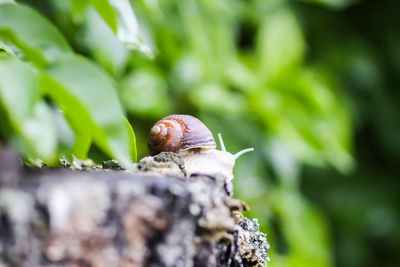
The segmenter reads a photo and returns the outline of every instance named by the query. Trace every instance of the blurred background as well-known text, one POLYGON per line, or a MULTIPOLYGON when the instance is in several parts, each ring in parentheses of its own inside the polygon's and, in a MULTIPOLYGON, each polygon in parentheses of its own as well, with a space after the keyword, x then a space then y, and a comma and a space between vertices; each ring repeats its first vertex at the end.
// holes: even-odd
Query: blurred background
POLYGON ((147 139, 151 124, 172 113, 189 114, 199 117, 215 134, 222 133, 228 151, 233 153, 248 147, 254 147, 256 151, 239 158, 235 168, 235 196, 245 201, 251 208, 247 216, 257 218, 271 245, 270 266, 400 266, 400 179, 400 18, 400 1, 348 0, 146 0, 131 1, 138 23, 142 41, 131 50, 114 35, 102 18, 107 18, 107 14, 74 1, 20 1, 29 5, 46 17, 59 29, 75 52, 89 58, 111 75, 118 91, 118 95, 136 135, 138 159, 147 155, 147 139))

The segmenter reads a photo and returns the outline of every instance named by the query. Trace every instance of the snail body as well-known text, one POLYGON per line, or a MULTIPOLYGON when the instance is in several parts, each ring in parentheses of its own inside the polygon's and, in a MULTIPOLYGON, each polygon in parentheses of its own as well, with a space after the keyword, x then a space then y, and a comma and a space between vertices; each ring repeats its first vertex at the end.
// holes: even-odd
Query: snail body
POLYGON ((208 149, 210 150, 198 151, 188 151, 183 154, 182 157, 187 175, 191 175, 197 173, 203 173, 212 175, 214 174, 223 175, 229 180, 233 180, 233 169, 235 162, 234 155, 228 152, 215 149, 208 149))
POLYGON ((189 115, 172 115, 158 121, 151 129, 150 133, 149 148, 149 153, 153 156, 161 152, 173 152, 179 154, 184 163, 185 170, 188 176, 197 173, 201 173, 211 175, 224 175, 229 181, 233 179, 233 169, 236 159, 241 155, 247 152, 255 150, 252 148, 246 149, 239 152, 234 155, 226 151, 221 134, 218 134, 221 150, 216 150, 216 143, 211 132, 201 121, 194 117, 189 115))

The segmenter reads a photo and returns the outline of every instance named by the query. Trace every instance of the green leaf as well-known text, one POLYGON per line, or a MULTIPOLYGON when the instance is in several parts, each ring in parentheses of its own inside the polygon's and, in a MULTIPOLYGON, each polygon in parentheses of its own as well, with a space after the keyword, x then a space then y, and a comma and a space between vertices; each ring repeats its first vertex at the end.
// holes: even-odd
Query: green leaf
POLYGON ((7 54, 5 55, 10 56, 17 57, 15 53, 14 52, 11 47, 10 47, 0 40, 0 57, 3 54, 7 54))
POLYGON ((259 70, 260 80, 270 80, 283 73, 294 68, 300 63, 303 58, 305 50, 305 46, 301 30, 293 14, 287 10, 280 10, 275 13, 266 16, 260 30, 258 36, 257 51, 259 59, 259 70))
POLYGON ((117 18, 115 10, 113 8, 108 0, 89 0, 89 3, 94 7, 111 29, 113 32, 117 32, 117 18))
POLYGON ((0 6, 1 4, 10 3, 15 3, 15 1, 13 0, 0 0, 0 6))
POLYGON ((127 61, 128 56, 128 52, 124 45, 119 41, 117 37, 107 25, 96 11, 94 8, 89 7, 86 13, 86 17, 85 40, 88 46, 93 57, 113 74, 120 74, 124 68, 127 61))
MULTIPOLYGON (((69 7, 69 11, 73 17, 78 18, 75 16, 80 16, 85 13, 85 9, 88 9, 89 4, 95 9, 96 9, 99 14, 111 30, 115 33, 117 32, 117 19, 115 11, 108 0, 70 0, 71 6, 69 7)), ((59 7, 63 5, 62 3, 60 4, 58 0, 53 0, 54 4, 59 7)))
POLYGON ((49 95, 61 108, 76 134, 76 141, 74 151, 78 157, 86 157, 91 140, 93 140, 97 146, 110 156, 115 158, 121 162, 124 166, 128 166, 131 162, 131 155, 136 155, 135 140, 132 141, 132 132, 127 128, 124 119, 124 113, 121 106, 113 83, 106 73, 82 57, 72 56, 65 56, 56 61, 47 68, 43 77, 43 82, 49 95))
MULTIPOLYGON (((150 57, 153 57, 151 49, 144 41, 139 29, 139 25, 132 7, 129 0, 98 0, 70 0, 69 5, 59 1, 52 0, 53 4, 60 10, 62 10, 72 18, 74 24, 81 26, 85 20, 92 24, 91 28, 97 30, 104 27, 101 25, 97 25, 92 21, 91 14, 88 10, 92 7, 96 10, 103 24, 107 25, 108 30, 97 31, 102 37, 96 35, 98 43, 95 48, 103 48, 107 46, 101 44, 102 42, 113 43, 115 44, 114 38, 104 38, 104 35, 109 35, 108 31, 109 29, 119 42, 121 42, 128 49, 138 50, 150 57)), ((94 44, 92 44, 92 49, 94 44)))
POLYGON ((137 160, 137 159, 136 140, 134 132, 132 127, 128 120, 129 119, 124 118, 124 121, 127 133, 128 133, 129 142, 130 146, 130 155, 134 162, 138 161, 137 160))
POLYGON ((200 111, 201 110, 206 110, 221 114, 229 114, 232 116, 237 115, 243 112, 246 108, 246 104, 243 98, 242 99, 238 93, 232 92, 228 90, 224 87, 219 84, 211 84, 204 84, 198 87, 194 90, 190 91, 189 98, 194 106, 198 107, 200 111))
POLYGON ((62 53, 67 53, 71 52, 71 49, 62 35, 50 22, 37 12, 30 8, 24 5, 6 4, 2 4, 0 7, 0 37, 9 41, 21 49, 29 60, 30 60, 35 64, 41 66, 45 65, 53 60, 62 53))
POLYGON ((322 166, 331 164, 344 173, 350 172, 354 164, 351 154, 352 149, 351 138, 352 128, 347 105, 345 100, 338 90, 334 90, 339 87, 329 73, 317 68, 303 67, 303 71, 291 74, 289 83, 280 82, 278 86, 261 88, 250 95, 249 99, 252 110, 265 124, 273 135, 280 140, 298 162, 322 166))
POLYGON ((41 76, 42 88, 44 88, 53 100, 53 101, 57 103, 63 112, 65 117, 72 128, 75 134, 75 143, 73 147, 72 152, 75 156, 81 159, 86 159, 93 137, 93 127, 92 122, 90 117, 84 105, 80 103, 79 99, 70 93, 69 93, 67 88, 65 88, 60 84, 45 74, 41 76))
POLYGON ((343 9, 347 7, 360 1, 361 0, 299 0, 297 1, 308 2, 324 6, 329 7, 335 9, 343 9))
POLYGON ((132 114, 143 116, 147 116, 160 117, 171 112, 171 103, 165 99, 168 99, 168 90, 166 82, 157 70, 149 68, 135 68, 128 76, 127 74, 120 84, 120 97, 122 102, 128 111, 132 114))
POLYGON ((140 32, 139 25, 134 12, 129 0, 123 0, 113 1, 109 0, 111 4, 114 8, 117 14, 118 24, 117 33, 118 39, 128 47, 132 49, 136 49, 147 55, 151 57, 153 56, 151 49, 144 41, 142 37, 140 32))
POLYGON ((280 225, 289 250, 288 258, 289 262, 288 266, 306 266, 312 264, 309 266, 331 266, 332 258, 331 252, 332 248, 328 226, 328 222, 321 212, 310 203, 294 188, 277 187, 271 193, 269 204, 275 212, 275 217, 279 219, 280 225))
POLYGON ((23 142, 19 144, 22 152, 28 157, 39 157, 48 163, 52 162, 55 156, 56 146, 56 133, 50 110, 46 104, 41 98, 40 94, 39 81, 36 73, 29 67, 23 63, 10 57, 0 57, 0 101, 6 112, 12 126, 23 142))

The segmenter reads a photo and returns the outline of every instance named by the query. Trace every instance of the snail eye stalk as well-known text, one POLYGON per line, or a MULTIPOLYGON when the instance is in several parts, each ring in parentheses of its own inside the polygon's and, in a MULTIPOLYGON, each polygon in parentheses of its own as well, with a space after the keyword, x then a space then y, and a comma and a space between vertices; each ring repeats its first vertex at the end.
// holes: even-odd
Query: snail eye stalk
POLYGON ((218 138, 220 143, 221 149, 222 151, 226 152, 226 150, 222 137, 221 133, 218 133, 218 138))
MULTIPOLYGON (((234 155, 235 160, 236 159, 242 155, 249 152, 254 151, 254 148, 249 148, 242 150, 238 152, 234 155)), ((221 133, 218 133, 218 138, 220 143, 221 149, 222 151, 226 152, 226 150, 222 137, 221 133)))

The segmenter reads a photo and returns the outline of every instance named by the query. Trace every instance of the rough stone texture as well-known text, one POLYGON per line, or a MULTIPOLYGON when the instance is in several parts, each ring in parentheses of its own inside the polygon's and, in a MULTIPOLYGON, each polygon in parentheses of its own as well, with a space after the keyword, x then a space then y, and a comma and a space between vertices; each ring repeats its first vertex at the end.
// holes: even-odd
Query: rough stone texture
MULTIPOLYGON (((260 232, 256 221, 245 218, 237 211, 246 207, 243 203, 230 197, 224 180, 217 177, 202 176, 188 177, 179 173, 180 168, 179 164, 174 165, 173 160, 158 160, 145 159, 149 162, 138 164, 140 168, 152 171, 137 171, 130 173, 119 169, 115 162, 111 164, 113 171, 100 170, 104 167, 96 166, 88 171, 77 171, 79 164, 73 163, 75 171, 69 170, 31 169, 18 174, 7 172, 7 182, 2 184, 0 191, 0 266, 250 266, 264 265, 268 259, 267 253, 269 245, 264 234, 260 232), (163 165, 161 174, 154 165, 163 165), (172 166, 169 171, 165 171, 165 164, 172 166)), ((4 174, 0 169, 0 181, 4 174)))

